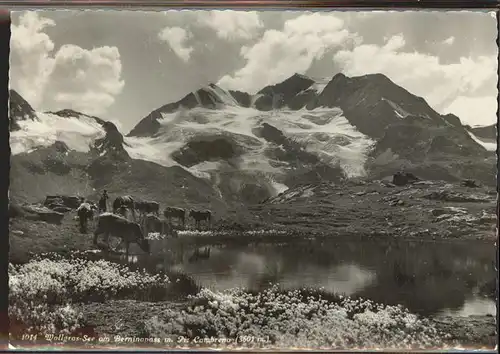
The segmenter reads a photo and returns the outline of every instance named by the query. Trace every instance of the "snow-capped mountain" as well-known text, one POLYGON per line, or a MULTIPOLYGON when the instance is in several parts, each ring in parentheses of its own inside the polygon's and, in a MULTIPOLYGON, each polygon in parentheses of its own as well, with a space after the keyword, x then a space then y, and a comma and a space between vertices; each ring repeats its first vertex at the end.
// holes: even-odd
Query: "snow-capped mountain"
MULTIPOLYGON (((290 160, 284 161, 275 149, 288 149, 281 142, 262 135, 263 130, 273 130, 300 150, 315 156, 319 162, 330 168, 340 167, 346 177, 365 176, 372 171, 378 176, 391 170, 403 168, 410 169, 424 162, 429 165, 423 169, 436 169, 432 165, 455 162, 458 155, 462 162, 475 164, 477 159, 490 158, 496 147, 488 140, 477 136, 461 124, 460 119, 452 114, 440 115, 429 106, 423 98, 415 96, 383 75, 377 74, 349 78, 339 73, 332 78, 316 80, 303 75, 296 74, 283 82, 263 88, 254 95, 239 91, 226 91, 212 84, 186 96, 179 101, 168 104, 152 112, 137 124, 127 136, 137 144, 143 143, 150 151, 146 152, 134 151, 131 156, 142 157, 155 155, 159 164, 173 163, 168 158, 196 170, 207 172, 219 169, 218 163, 238 156, 239 168, 273 174, 273 179, 279 183, 285 183, 284 168, 292 166, 290 160), (224 142, 228 144, 227 155, 221 156, 217 152, 224 142), (191 146, 195 143, 204 148, 199 152, 191 146), (189 162, 180 157, 190 155, 189 162)), ((305 162, 293 148, 288 155, 293 155, 295 166, 305 162)), ((431 171, 423 174, 433 178, 440 177, 431 171)), ((442 174, 442 178, 449 178, 448 174, 442 174)), ((422 173, 422 166, 416 169, 422 173)))
MULTIPOLYGON (((95 117, 68 110, 56 112, 35 112, 21 96, 11 90, 11 147, 14 162, 19 155, 24 159, 37 150, 50 147, 61 141, 72 151, 88 158, 85 169, 89 184, 113 190, 113 174, 123 174, 123 179, 133 179, 133 164, 146 163, 161 175, 176 175, 182 188, 192 187, 186 178, 211 190, 206 193, 221 201, 254 203, 299 184, 337 181, 352 177, 383 177, 403 168, 415 172, 425 178, 451 180, 463 178, 478 178, 489 184, 495 183, 495 144, 462 125, 458 116, 437 114, 423 99, 412 94, 380 74, 348 78, 340 73, 329 79, 315 79, 296 74, 282 82, 262 89, 253 95, 240 91, 227 91, 215 84, 211 84, 187 95, 179 101, 166 104, 146 116, 124 137, 114 124, 95 117), (108 172, 108 179, 96 176, 104 169, 108 172)), ((143 186, 134 189, 147 190, 149 176, 144 176, 143 186)), ((184 196, 189 200, 195 198, 192 191, 184 196)))

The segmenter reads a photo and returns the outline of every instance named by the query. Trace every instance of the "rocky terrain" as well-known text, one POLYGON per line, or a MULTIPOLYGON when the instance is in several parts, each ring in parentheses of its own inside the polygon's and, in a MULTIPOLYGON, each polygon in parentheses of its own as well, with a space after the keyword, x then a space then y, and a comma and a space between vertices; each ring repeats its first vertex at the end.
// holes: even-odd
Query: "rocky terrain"
POLYGON ((249 212, 246 218, 238 218, 237 214, 229 216, 227 221, 236 220, 237 226, 245 229, 266 226, 273 228, 298 231, 296 233, 319 234, 352 237, 383 237, 429 239, 473 239, 494 240, 496 223, 496 190, 490 187, 469 188, 458 184, 451 184, 444 182, 422 181, 405 186, 396 186, 387 180, 371 181, 357 180, 339 184, 327 183, 302 185, 288 190, 258 205, 249 207, 249 212))

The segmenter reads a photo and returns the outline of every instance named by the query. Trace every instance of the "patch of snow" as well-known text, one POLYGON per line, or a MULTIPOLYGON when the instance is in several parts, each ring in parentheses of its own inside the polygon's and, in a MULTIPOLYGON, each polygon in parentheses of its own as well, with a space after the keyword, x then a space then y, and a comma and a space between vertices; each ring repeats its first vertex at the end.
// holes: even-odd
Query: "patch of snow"
POLYGON ((304 191, 303 192, 301 196, 301 197, 306 198, 308 198, 314 196, 314 188, 312 187, 310 188, 309 188, 304 191))
POLYGON ((444 207, 443 209, 449 210, 451 212, 462 214, 467 214, 468 212, 466 208, 458 207, 444 207))
POLYGON ((255 103, 259 98, 263 96, 262 94, 256 94, 252 96, 251 99, 250 107, 253 108, 255 108, 255 103))
POLYGON ((496 151, 497 147, 497 143, 493 142, 487 142, 483 141, 471 132, 469 131, 467 131, 470 137, 477 143, 482 146, 488 151, 496 151))
POLYGON ((297 111, 283 111, 280 116, 268 119, 269 124, 273 125, 298 142, 303 144, 308 152, 317 154, 324 162, 334 165, 338 163, 349 177, 365 176, 366 172, 364 166, 369 152, 374 143, 370 138, 358 131, 355 127, 351 125, 343 115, 340 109, 319 108, 311 111, 304 109, 297 111), (304 129, 304 125, 308 125, 310 129, 304 129), (320 122, 326 124, 316 124, 320 122))
POLYGON ((10 133, 10 141, 11 151, 13 155, 29 152, 39 147, 46 147, 51 145, 56 141, 62 141, 71 149, 82 152, 88 152, 90 144, 97 138, 103 137, 105 133, 101 125, 91 118, 82 115, 77 117, 62 117, 48 113, 37 113, 39 119, 34 121, 30 120, 17 122, 21 129, 10 133))
MULTIPOLYGON (((237 106, 230 94, 220 88, 211 88, 214 94, 227 104, 223 109, 215 110, 199 107, 189 110, 182 109, 176 112, 162 114, 159 132, 153 137, 124 137, 124 147, 132 158, 150 161, 166 167, 178 166, 200 178, 210 178, 210 172, 221 169, 218 163, 207 162, 188 168, 181 166, 172 158, 172 154, 186 144, 191 138, 212 135, 228 136, 240 146, 244 153, 238 160, 238 169, 261 174, 268 176, 277 194, 288 188, 279 182, 289 167, 287 163, 275 160, 267 154, 270 147, 276 147, 262 138, 255 135, 255 129, 267 122, 283 132, 289 138, 302 144, 309 153, 315 154, 327 164, 340 165, 349 177, 361 176, 365 174, 364 166, 373 141, 353 127, 344 117, 341 108, 320 108, 313 110, 304 109, 296 111, 285 109, 275 112, 263 112, 255 109, 237 106)), ((71 117, 67 118, 48 113, 38 113, 39 119, 19 122, 21 129, 11 133, 10 143, 13 154, 28 152, 38 147, 51 145, 58 140, 67 144, 70 149, 87 153, 90 146, 96 138, 102 137, 105 133, 101 125, 88 116, 71 117)))
POLYGON ((202 102, 197 91, 194 91, 193 93, 197 102, 198 105, 201 105, 202 103, 202 102))
POLYGON ((213 95, 217 97, 224 104, 230 106, 238 106, 238 103, 230 93, 217 86, 206 86, 208 87, 203 88, 208 91, 213 95))
POLYGON ((470 223, 475 222, 479 220, 478 218, 468 214, 459 213, 454 215, 449 214, 445 214, 441 215, 436 218, 437 221, 445 221, 455 223, 470 223))
POLYGON ((175 151, 183 146, 183 141, 177 141, 166 142, 161 137, 155 138, 147 138, 125 137, 124 141, 129 145, 124 148, 132 158, 150 161, 168 167, 179 165, 169 156, 175 151))
POLYGON ((271 183, 272 186, 275 190, 276 195, 277 195, 284 192, 289 189, 285 184, 280 183, 273 181, 271 183))
POLYGON ((394 110, 394 111, 399 118, 404 119, 409 115, 411 114, 409 113, 403 109, 398 105, 392 101, 388 99, 384 98, 382 98, 382 100, 387 102, 394 110))
POLYGON ((324 89, 330 81, 332 79, 327 77, 328 78, 314 78, 315 83, 313 83, 309 89, 316 91, 316 92, 318 95, 322 93, 324 89))

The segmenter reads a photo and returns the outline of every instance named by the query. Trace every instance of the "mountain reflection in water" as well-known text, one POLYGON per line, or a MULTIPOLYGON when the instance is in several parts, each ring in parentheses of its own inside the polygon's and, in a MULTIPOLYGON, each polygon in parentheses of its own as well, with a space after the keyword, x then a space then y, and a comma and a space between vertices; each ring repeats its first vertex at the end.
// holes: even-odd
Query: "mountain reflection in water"
MULTIPOLYGON (((443 313, 455 315, 495 314, 495 280, 495 248, 493 244, 478 242, 451 242, 381 241, 347 241, 343 240, 325 241, 313 240, 282 244, 272 244, 211 246, 210 256, 193 261, 192 255, 196 248, 203 250, 207 245, 195 246, 186 239, 171 243, 167 242, 162 253, 156 255, 160 268, 169 267, 193 277, 199 285, 216 290, 222 290, 237 287, 260 290, 277 283, 284 289, 294 289, 302 287, 322 288, 326 291, 370 299, 377 302, 392 305, 400 304, 417 313, 428 315, 443 313)), ((139 262, 145 258, 139 255, 139 262)))

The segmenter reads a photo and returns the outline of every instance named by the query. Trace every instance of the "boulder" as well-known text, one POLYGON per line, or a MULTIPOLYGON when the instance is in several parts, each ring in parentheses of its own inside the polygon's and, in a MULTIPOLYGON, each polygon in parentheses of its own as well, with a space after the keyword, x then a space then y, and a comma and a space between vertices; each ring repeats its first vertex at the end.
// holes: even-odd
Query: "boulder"
POLYGON ((467 180, 463 180, 461 183, 462 186, 470 188, 477 188, 479 187, 478 183, 474 180, 470 179, 465 179, 467 180))
POLYGON ((393 175, 393 178, 392 183, 397 186, 402 186, 416 182, 420 181, 420 179, 413 174, 412 173, 404 172, 398 172, 393 175))
POLYGON ((64 218, 64 214, 50 209, 44 206, 30 205, 26 205, 22 207, 22 210, 31 215, 30 219, 44 221, 48 223, 56 224, 60 224, 63 218, 64 218))
POLYGON ((47 196, 43 205, 51 209, 52 209, 51 206, 55 208, 56 207, 64 207, 72 209, 75 209, 79 207, 82 202, 83 198, 82 197, 74 196, 65 196, 58 195, 54 196, 47 196))
POLYGON ((57 206, 55 207, 49 208, 52 210, 59 213, 66 213, 74 209, 63 206, 57 206))
POLYGON ((65 214, 54 211, 44 211, 42 212, 38 212, 38 216, 41 221, 44 221, 48 223, 57 224, 61 224, 63 217, 64 219, 64 215, 65 214))

